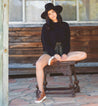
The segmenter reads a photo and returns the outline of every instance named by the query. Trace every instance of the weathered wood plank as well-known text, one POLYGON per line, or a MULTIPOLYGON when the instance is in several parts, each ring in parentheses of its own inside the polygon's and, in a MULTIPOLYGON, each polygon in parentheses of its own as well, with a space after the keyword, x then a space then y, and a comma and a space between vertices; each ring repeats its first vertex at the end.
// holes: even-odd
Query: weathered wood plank
POLYGON ((15 47, 17 48, 9 48, 9 51, 14 50, 28 50, 26 51, 31 50, 37 50, 35 51, 39 50, 39 51, 43 49, 42 47, 25 47, 21 48, 15 47))
POLYGON ((2 81, 3 77, 2 74, 3 76, 3 56, 2 58, 3 54, 3 21, 2 23, 3 17, 3 2, 0 0, 0 106, 2 106, 3 102, 2 104, 3 100, 3 91, 2 93, 3 89, 3 84, 2 86, 3 83, 3 79, 2 81))
POLYGON ((15 36, 19 36, 17 37, 25 36, 23 37, 28 36, 33 36, 37 35, 37 36, 41 34, 41 32, 36 32, 26 31, 28 32, 24 31, 25 32, 20 31, 22 32, 9 32, 9 36, 13 36, 11 37, 15 36))
POLYGON ((35 31, 37 31, 43 29, 40 27, 32 27, 34 28, 30 27, 25 27, 27 28, 23 27, 21 28, 17 27, 13 27, 15 28, 10 28, 9 31, 32 31, 30 30, 35 31))
POLYGON ((38 53, 42 54, 44 52, 41 50, 27 50, 29 51, 25 50, 19 50, 15 49, 17 50, 11 50, 9 51, 9 55, 14 55, 12 54, 17 55, 22 55, 35 54, 40 54, 38 53))
POLYGON ((9 64, 14 63, 20 63, 18 64, 25 63, 32 63, 32 64, 36 62, 34 61, 38 61, 36 60, 40 57, 39 56, 37 57, 20 57, 14 58, 16 57, 10 57, 9 60, 9 64), (19 60, 20 60, 20 61, 19 62, 19 60))
POLYGON ((41 38, 37 36, 32 37, 34 36, 31 36, 27 37, 9 37, 10 43, 17 43, 15 42, 20 43, 22 43, 27 42, 25 43, 30 42, 39 42, 40 41, 41 43, 41 38))
POLYGON ((74 68, 76 69, 76 73, 82 74, 86 74, 91 73, 92 74, 97 73, 98 75, 98 67, 76 67, 78 68, 74 68))
POLYGON ((0 0, 0 106, 8 106, 8 12, 9 4, 8 2, 10 1, 6 0, 0 0))
POLYGON ((42 55, 40 54, 34 54, 30 55, 11 55, 8 57, 37 57, 42 55))
POLYGON ((9 47, 12 48, 20 47, 18 48, 23 47, 42 47, 42 43, 40 42, 35 42, 31 43, 13 43, 15 44, 11 43, 10 43, 9 47))
POLYGON ((98 35, 93 36, 87 35, 85 36, 72 36, 71 39, 73 41, 85 41, 94 40, 98 40, 98 35))

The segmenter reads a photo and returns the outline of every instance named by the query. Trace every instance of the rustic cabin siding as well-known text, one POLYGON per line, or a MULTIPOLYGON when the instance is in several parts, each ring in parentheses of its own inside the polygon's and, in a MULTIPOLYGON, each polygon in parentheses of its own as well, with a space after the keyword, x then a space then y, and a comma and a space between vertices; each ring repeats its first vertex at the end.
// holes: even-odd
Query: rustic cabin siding
MULTIPOLYGON (((15 63, 24 64, 22 63, 27 63, 34 64, 40 55, 42 55, 43 51, 42 51, 41 34, 41 27, 30 27, 26 28, 10 28, 9 31, 9 60, 10 64, 15 63)), ((70 27, 71 35, 71 51, 74 51, 79 50, 87 52, 88 56, 87 59, 86 59, 80 62, 97 62, 98 60, 98 30, 98 26, 72 26, 70 27)))

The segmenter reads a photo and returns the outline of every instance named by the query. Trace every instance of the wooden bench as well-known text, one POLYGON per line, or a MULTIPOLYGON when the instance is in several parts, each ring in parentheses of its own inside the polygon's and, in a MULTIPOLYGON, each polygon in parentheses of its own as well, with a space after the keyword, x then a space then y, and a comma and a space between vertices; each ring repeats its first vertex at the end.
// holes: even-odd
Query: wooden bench
MULTIPOLYGON (((77 76, 76 76, 75 66, 74 66, 77 63, 73 61, 70 61, 70 62, 57 62, 52 65, 51 65, 50 66, 48 65, 44 67, 44 83, 43 84, 44 85, 44 89, 47 94, 47 91, 50 91, 50 90, 64 90, 64 92, 60 92, 64 94, 67 93, 67 94, 71 94, 72 96, 75 96, 75 94, 76 92, 80 92, 80 87, 79 87, 79 80, 77 79, 77 76), (47 75, 50 76, 50 74, 52 74, 52 73, 63 73, 63 75, 69 77, 69 87, 67 87, 65 86, 65 87, 47 88, 47 84, 48 84, 49 80, 47 81, 47 75), (74 76, 74 79, 71 77, 74 76), (65 90, 67 90, 65 91, 65 90), (66 91, 67 91, 67 92, 66 91)), ((52 94, 57 93, 57 92, 52 92, 52 94)), ((37 87, 38 90, 38 85, 35 86, 37 87)), ((51 92, 48 92, 48 93, 51 93, 51 92)))

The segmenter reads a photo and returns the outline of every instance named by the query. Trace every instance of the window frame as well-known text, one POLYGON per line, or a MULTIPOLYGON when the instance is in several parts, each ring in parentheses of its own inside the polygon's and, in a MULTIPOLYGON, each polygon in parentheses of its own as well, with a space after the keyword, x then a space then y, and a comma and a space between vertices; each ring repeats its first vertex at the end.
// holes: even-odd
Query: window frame
MULTIPOLYGON (((25 25, 30 24, 28 25, 32 24, 36 25, 43 24, 46 22, 39 22, 41 21, 35 22, 26 22, 25 18, 26 19, 25 15, 26 17, 26 12, 25 14, 26 10, 26 7, 25 9, 26 5, 26 0, 22 0, 23 6, 23 14, 22 21, 9 22, 9 25, 17 24, 15 25, 20 24, 24 24, 25 25)), ((85 24, 86 23, 91 24, 89 23, 94 24, 96 24, 94 23, 98 24, 98 21, 80 21, 79 18, 79 0, 76 0, 76 13, 77 15, 76 16, 77 20, 75 21, 65 21, 67 22, 71 24, 71 23, 76 24, 80 24, 84 23, 85 24)), ((52 2, 55 6, 55 0, 50 0, 50 2, 52 2)))

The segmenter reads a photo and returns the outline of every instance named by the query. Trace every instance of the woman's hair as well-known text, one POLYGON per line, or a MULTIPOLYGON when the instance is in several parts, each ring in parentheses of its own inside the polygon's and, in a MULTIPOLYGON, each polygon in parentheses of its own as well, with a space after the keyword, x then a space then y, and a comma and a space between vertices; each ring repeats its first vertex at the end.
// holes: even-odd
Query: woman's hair
MULTIPOLYGON (((46 19, 46 29, 49 30, 53 29, 53 22, 48 16, 47 14, 46 19)), ((61 15, 54 10, 57 14, 57 19, 59 23, 62 23, 62 19, 61 15)))

